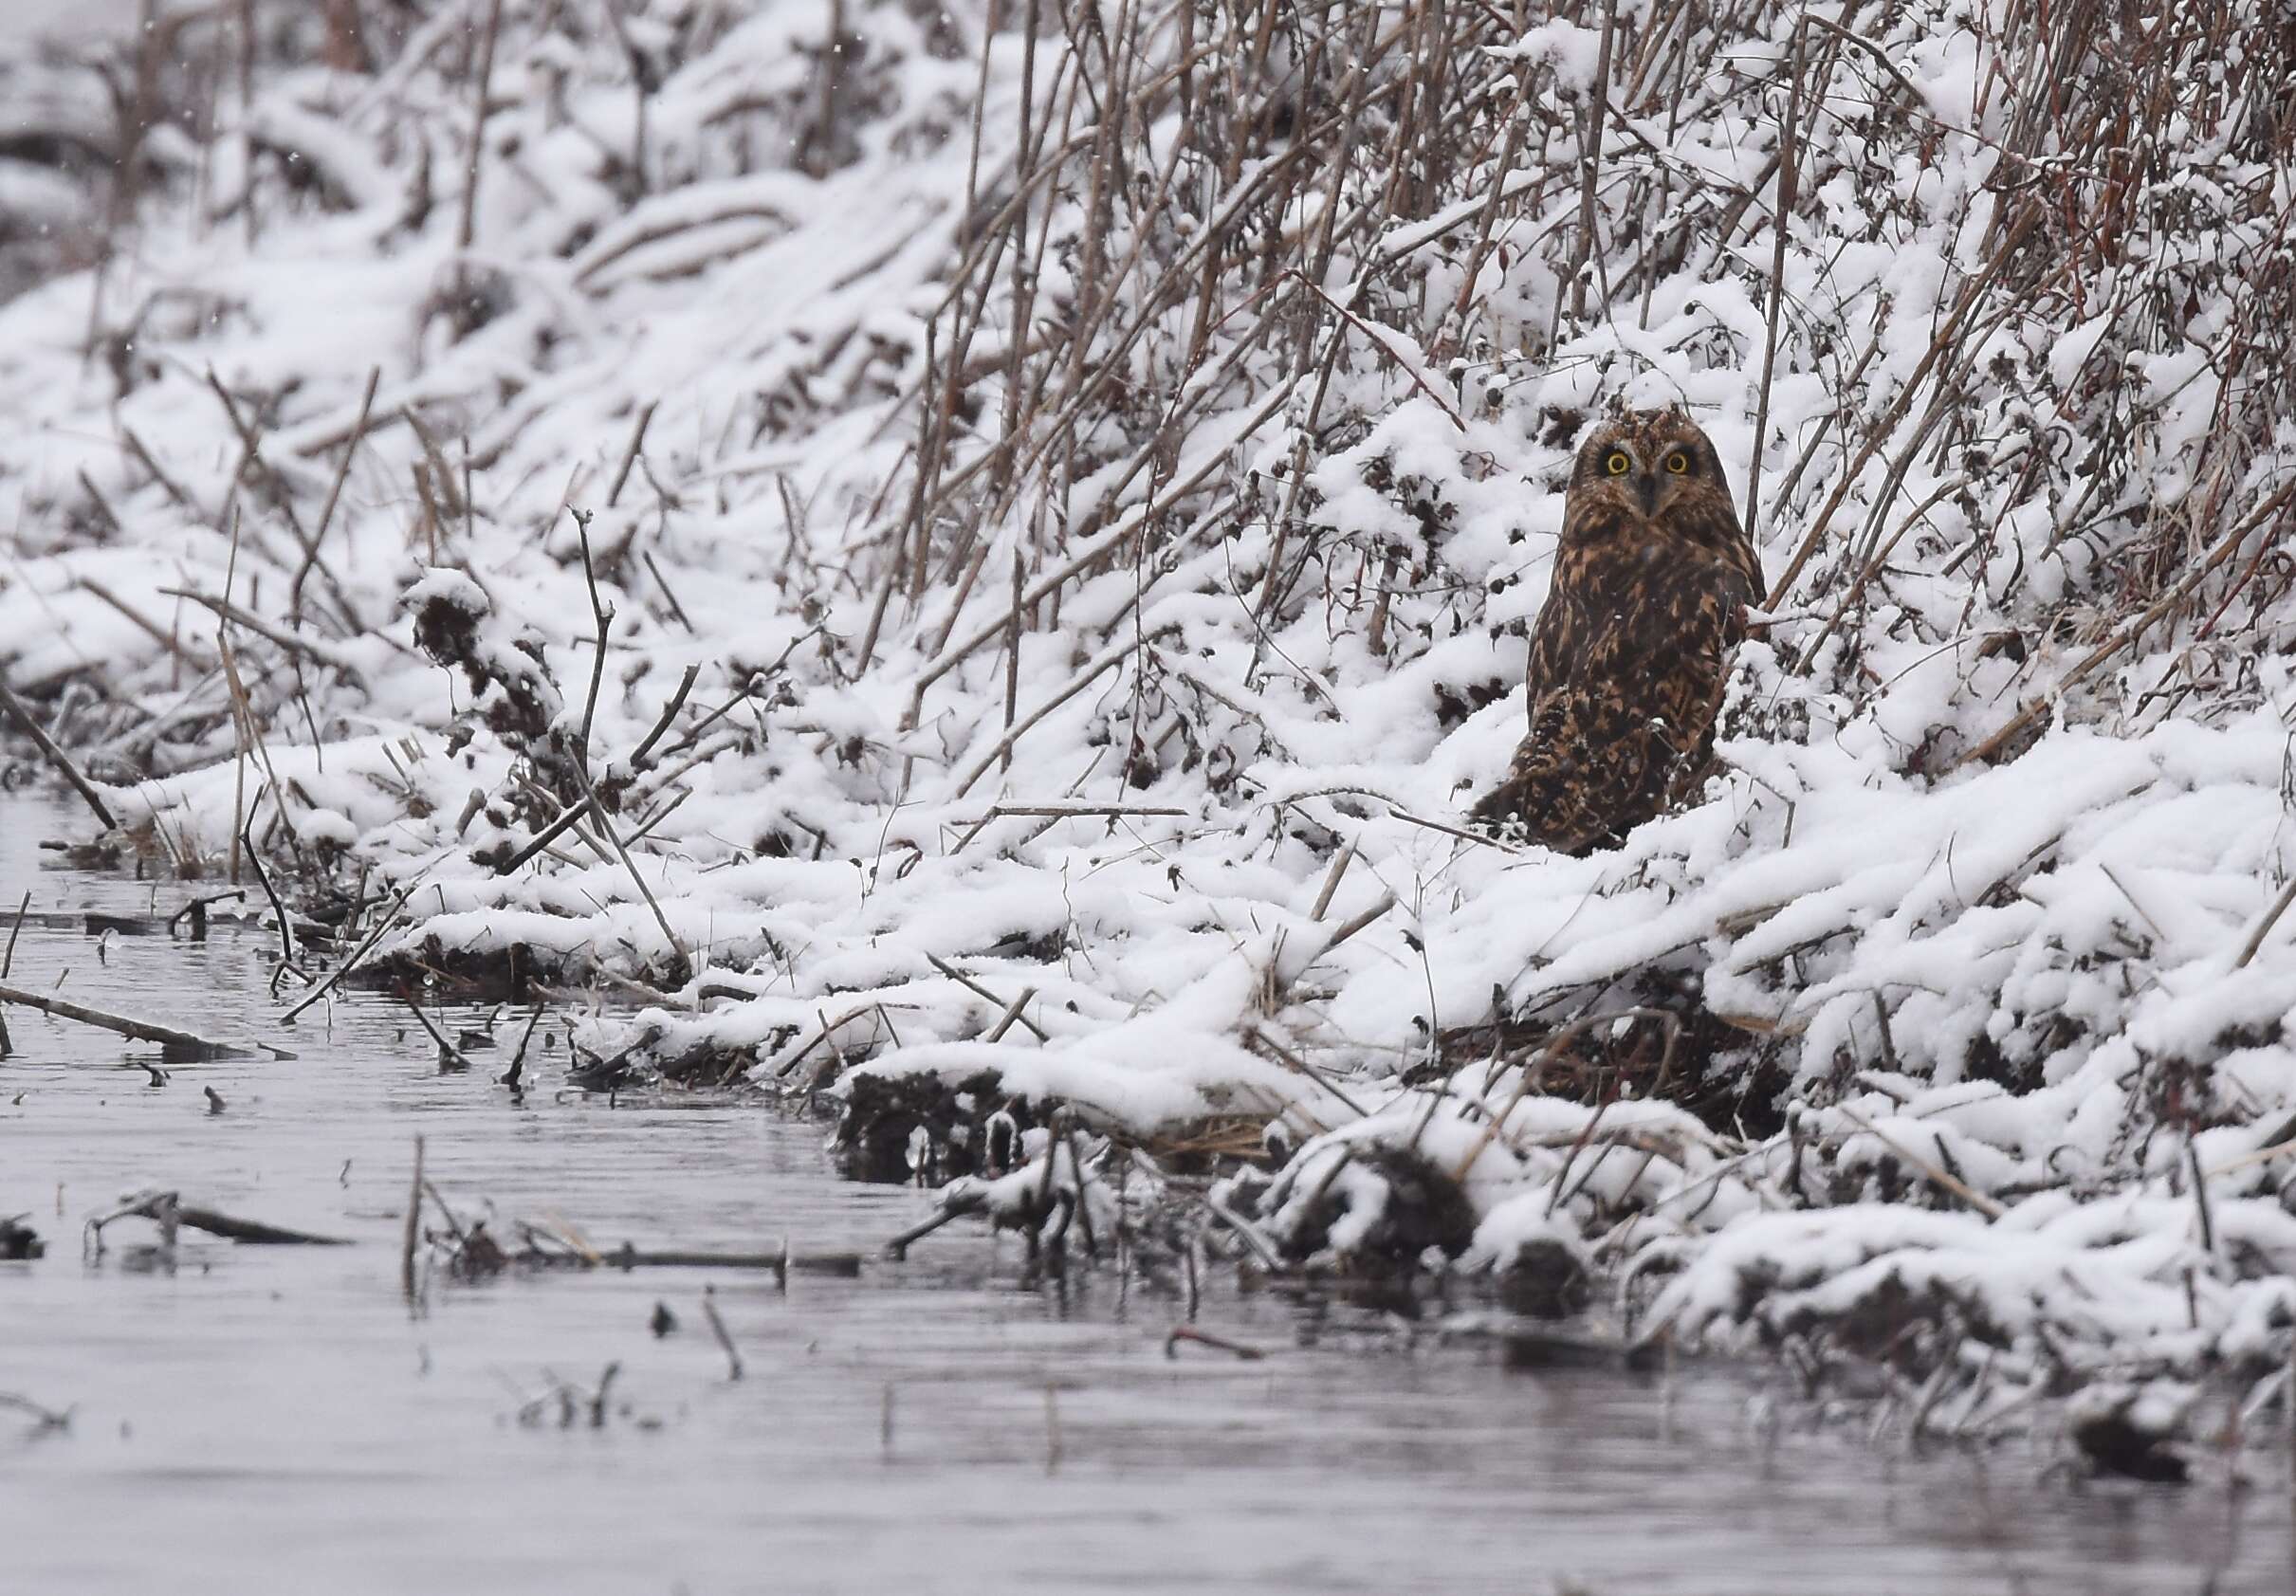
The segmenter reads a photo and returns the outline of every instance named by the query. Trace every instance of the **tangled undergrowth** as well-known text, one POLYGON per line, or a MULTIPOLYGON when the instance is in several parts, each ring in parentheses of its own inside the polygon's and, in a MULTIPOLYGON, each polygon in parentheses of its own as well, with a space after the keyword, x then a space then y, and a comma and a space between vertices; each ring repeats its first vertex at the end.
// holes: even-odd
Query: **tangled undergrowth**
MULTIPOLYGON (((1108 1160, 1228 1175, 1198 1194, 1206 1237, 1267 1263, 1489 1270, 1557 1308, 1595 1282, 1638 1336, 1775 1342, 1818 1388, 1860 1369, 1904 1425, 1993 1434, 2059 1395, 2181 1420, 2204 1382, 2248 1410, 2287 1402, 2296 1298, 2287 831, 2296 449, 2296 25, 2265 0, 2039 6, 2021 0, 1359 6, 1295 0, 394 5, 270 11, 230 83, 144 52, 39 68, 58 129, 0 149, 9 173, 66 172, 93 139, 119 165, 84 261, 0 307, 0 391, 26 441, 2 464, 17 553, 0 578, 0 665, 57 739, 120 793, 141 844, 187 865, 254 848, 307 890, 353 890, 387 968, 581 982, 623 1004, 590 1025, 615 1068, 839 1095, 861 1165, 996 1182, 1002 1158, 1065 1167, 1073 1215, 1108 1160), (1739 657, 1707 799, 1585 861, 1469 839, 1456 816, 1505 765, 1573 439, 1618 403, 1684 402, 1717 442, 1765 560, 1768 621, 1739 657)), ((228 44, 224 12, 198 10, 174 35, 228 44)))

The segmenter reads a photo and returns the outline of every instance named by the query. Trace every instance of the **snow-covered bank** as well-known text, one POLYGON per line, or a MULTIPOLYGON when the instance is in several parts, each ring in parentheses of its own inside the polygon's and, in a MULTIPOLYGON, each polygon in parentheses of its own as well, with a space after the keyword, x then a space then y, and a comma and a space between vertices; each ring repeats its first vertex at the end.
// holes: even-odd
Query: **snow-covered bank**
POLYGON ((1688 6, 1540 10, 1519 31, 1488 8, 1018 8, 653 3, 625 19, 509 2, 491 42, 448 5, 352 56, 313 19, 270 37, 250 105, 221 101, 215 139, 147 138, 156 172, 114 259, 0 307, 0 401, 25 439, 0 486, 18 549, 0 588, 5 670, 173 850, 217 850, 242 830, 308 872, 375 870, 407 890, 390 956, 462 970, 518 956, 650 1003, 597 1026, 602 1053, 912 1105, 970 1095, 968 1139, 1013 1095, 1156 1147, 1298 1148, 1289 1171, 1238 1186, 1274 1252, 1397 1254, 1396 1179, 1450 1205, 1439 1243, 1499 1268, 1534 1242, 1604 1270, 1678 1335, 1789 1334, 1893 1363, 1967 1418, 2090 1376, 2285 1366, 2296 1251, 2276 1203, 2296 1123, 2296 927, 2284 923, 2288 505, 2296 500, 2296 182, 2278 102, 2296 47, 2261 4, 2190 0, 2140 26, 1994 2, 1766 6, 1725 25, 1688 6), (1613 402, 1687 402, 1721 449, 1775 585, 1766 634, 1741 652, 1707 801, 1583 861, 1470 841, 1452 828, 1510 753, 1571 447, 1591 413, 1613 402), (1903 1334, 1864 1335, 1883 1285, 1903 1334))

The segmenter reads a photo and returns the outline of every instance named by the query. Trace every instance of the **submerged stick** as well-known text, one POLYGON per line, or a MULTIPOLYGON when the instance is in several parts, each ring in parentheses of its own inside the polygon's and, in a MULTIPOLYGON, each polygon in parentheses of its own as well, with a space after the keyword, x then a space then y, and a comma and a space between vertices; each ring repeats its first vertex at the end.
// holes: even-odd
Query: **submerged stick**
POLYGON ((24 1413, 36 1421, 36 1433, 52 1429, 68 1429, 73 1409, 51 1410, 17 1393, 0 1391, 0 1407, 24 1413))
POLYGON ((406 1005, 438 1046, 443 1062, 451 1062, 454 1068, 468 1071, 470 1067, 470 1061, 430 1018, 413 998, 404 999, 406 1005))
POLYGON ((286 1009, 280 1017, 280 1024, 290 1023, 302 1011, 315 1003, 343 979, 395 923, 397 916, 414 889, 411 886, 399 891, 386 913, 379 917, 377 923, 353 952, 307 994, 286 1009))
POLYGON ((640 1249, 627 1242, 612 1250, 588 1254, 570 1252, 562 1255, 533 1253, 519 1255, 515 1261, 523 1265, 578 1269, 689 1268, 769 1271, 785 1279, 789 1272, 853 1278, 861 1273, 862 1255, 851 1251, 800 1254, 790 1251, 786 1244, 779 1252, 756 1253, 684 1248, 640 1249))
POLYGON ((626 1244, 622 1248, 600 1256, 603 1266, 617 1268, 645 1267, 700 1267, 771 1270, 776 1273, 796 1272, 840 1275, 859 1274, 861 1255, 852 1252, 795 1254, 785 1249, 774 1253, 751 1254, 685 1249, 639 1250, 626 1244))
POLYGON ((134 1196, 110 1212, 89 1220, 87 1229, 101 1248, 102 1228, 122 1218, 145 1218, 159 1223, 170 1237, 177 1226, 186 1226, 245 1244, 340 1246, 352 1244, 343 1238, 323 1236, 229 1215, 204 1207, 183 1204, 174 1190, 151 1190, 134 1196))
POLYGON ((10 929, 4 954, 0 954, 0 981, 5 981, 12 967, 12 960, 18 939, 28 914, 31 894, 28 889, 24 893, 10 929))
POLYGON ((1184 1342, 1192 1342, 1228 1352, 1244 1361, 1260 1361, 1267 1355, 1263 1349, 1182 1324, 1169 1331, 1165 1341, 1165 1353, 1167 1359, 1177 1359, 1177 1347, 1184 1342))
POLYGON ((247 1244, 342 1246, 351 1244, 347 1239, 314 1234, 259 1221, 239 1219, 211 1210, 178 1204, 175 1215, 177 1223, 247 1244))
POLYGON ((14 1003, 103 1029, 134 1039, 159 1043, 171 1057, 206 1059, 230 1056, 236 1050, 230 1046, 149 1022, 115 1015, 59 999, 0 984, 0 1004, 14 1003))
POLYGON ((98 791, 80 772, 68 757, 52 740, 5 682, 0 682, 0 706, 21 728, 92 810, 107 830, 116 829, 119 823, 105 804, 98 791))
POLYGON ((983 1202, 949 1203, 945 1196, 945 1205, 932 1216, 898 1235, 886 1244, 885 1253, 888 1257, 897 1261, 905 1258, 909 1246, 948 1224, 957 1219, 981 1210, 983 1202))
POLYGON ((704 1313, 719 1344, 728 1359, 730 1381, 739 1382, 743 1377, 743 1364, 738 1351, 715 1304, 713 1292, 706 1287, 703 1302, 704 1313))
POLYGON ((411 1305, 416 1301, 415 1256, 419 1231, 419 1217, 424 1195, 424 1137, 418 1133, 414 1139, 413 1171, 402 1238, 401 1274, 402 1293, 411 1305))

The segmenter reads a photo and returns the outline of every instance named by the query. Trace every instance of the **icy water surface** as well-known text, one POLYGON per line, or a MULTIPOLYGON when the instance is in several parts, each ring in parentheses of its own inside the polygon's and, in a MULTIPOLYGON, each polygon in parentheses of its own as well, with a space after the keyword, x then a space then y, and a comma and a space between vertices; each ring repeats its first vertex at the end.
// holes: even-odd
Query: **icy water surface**
MULTIPOLYGON (((931 1211, 926 1192, 840 1183, 822 1160, 820 1128, 725 1100, 621 1103, 559 1090, 563 1055, 540 1055, 523 1103, 492 1081, 503 1055, 447 1076, 403 1010, 363 994, 282 1031, 265 990, 266 938, 226 928, 205 944, 87 934, 34 921, 22 932, 11 981, 230 1040, 270 1039, 301 1055, 171 1066, 161 1086, 108 1034, 9 1009, 16 1054, 0 1063, 0 1217, 28 1210, 49 1256, 0 1266, 0 1389, 72 1414, 63 1433, 0 1409, 0 1591, 128 1596, 156 1591, 514 1592, 1459 1591, 1654 1593, 2215 1592, 2296 1591, 2286 1483, 2249 1493, 2041 1484, 2029 1452, 1891 1459, 1831 1434, 1757 1442, 1742 1376, 1702 1370, 1663 1402, 1660 1385, 1607 1372, 1516 1372, 1487 1348, 1377 1335, 1365 1318, 1213 1292, 1205 1326, 1272 1351, 1258 1364, 1195 1346, 1165 1357, 1174 1302, 1100 1277, 1057 1297, 1020 1287, 1019 1247, 952 1226, 897 1264, 873 1261, 881 1241, 931 1211), (398 1241, 415 1134, 436 1186, 463 1213, 562 1218, 599 1244, 869 1252, 857 1279, 669 1270, 435 1285, 420 1318, 401 1300, 398 1241), (156 1184, 224 1212, 353 1238, 349 1248, 244 1247, 186 1233, 172 1269, 148 1255, 153 1226, 120 1220, 101 1259, 82 1256, 81 1223, 128 1191, 156 1184), (554 1376, 585 1386, 619 1364, 602 1425, 519 1422, 554 1376), (746 1367, 736 1383, 702 1315, 708 1284, 746 1367), (661 1302, 681 1327, 656 1339, 647 1322, 661 1302)), ((82 829, 70 810, 0 798, 0 918, 29 890, 35 910, 172 911, 193 890, 44 868, 35 841, 82 829)))

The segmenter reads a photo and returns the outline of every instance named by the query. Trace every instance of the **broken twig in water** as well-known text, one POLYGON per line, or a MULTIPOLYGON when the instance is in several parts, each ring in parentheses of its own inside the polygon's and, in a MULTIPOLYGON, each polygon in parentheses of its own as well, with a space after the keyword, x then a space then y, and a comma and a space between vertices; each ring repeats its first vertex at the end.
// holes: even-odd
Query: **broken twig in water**
POLYGON ((1230 1353, 1244 1361, 1260 1361, 1267 1355, 1263 1349, 1240 1343, 1185 1325, 1174 1328, 1167 1335, 1165 1346, 1166 1359, 1176 1359, 1179 1343, 1189 1342, 1203 1345, 1230 1353))
POLYGON ((402 1238, 401 1274, 402 1294, 411 1305, 417 1297, 415 1257, 425 1183, 423 1172, 424 1138, 418 1134, 414 1140, 413 1171, 402 1238))
MULTIPOLYGON (((251 805, 248 823, 242 828, 241 840, 248 860, 258 882, 272 908, 281 940, 281 970, 294 970, 299 974, 296 945, 293 938, 292 919, 274 889, 254 839, 251 805)), ((199 936, 204 936, 204 912, 203 908, 194 922, 199 936)), ((276 975, 273 989, 276 994, 276 975)))
POLYGON ((17 1411, 28 1415, 36 1421, 34 1433, 69 1428, 73 1409, 51 1410, 17 1393, 0 1392, 0 1408, 17 1411))
POLYGON ((176 1226, 188 1227, 244 1244, 340 1246, 352 1244, 347 1240, 227 1215, 216 1210, 183 1203, 174 1190, 148 1190, 127 1199, 114 1210, 87 1220, 86 1233, 95 1239, 99 1254, 101 1250, 101 1232, 107 1224, 125 1218, 145 1218, 162 1225, 163 1234, 171 1239, 176 1226))
POLYGON ((12 960, 18 938, 23 927, 29 906, 31 894, 28 889, 24 893, 12 924, 4 954, 0 954, 0 981, 4 981, 12 968, 12 960))
POLYGON ((230 1056, 243 1050, 174 1030, 0 983, 0 1004, 13 1003, 102 1029, 135 1039, 161 1044, 164 1056, 176 1061, 211 1059, 230 1056))
POLYGON ((4 682, 0 682, 0 709, 12 719, 87 804, 107 830, 117 829, 118 822, 96 789, 80 772, 68 757, 48 736, 29 711, 4 682))
POLYGON ((832 1275, 857 1276, 861 1268, 861 1254, 851 1252, 796 1254, 786 1247, 776 1253, 747 1253, 685 1249, 639 1250, 625 1242, 619 1249, 599 1256, 600 1267, 626 1269, 640 1267, 690 1267, 744 1270, 769 1270, 781 1276, 792 1272, 832 1275))
MULTIPOLYGON (((784 1290, 790 1273, 854 1278, 862 1272, 863 1256, 851 1250, 799 1254, 785 1240, 774 1251, 746 1251, 700 1248, 640 1248, 627 1241, 612 1249, 596 1248, 561 1220, 548 1226, 523 1224, 527 1242, 521 1252, 500 1255, 488 1271, 500 1267, 583 1272, 604 1269, 677 1268, 770 1272, 784 1290), (539 1243, 545 1238, 556 1246, 547 1248, 539 1243)), ((445 1212, 445 1203, 433 1188, 430 1198, 445 1212)))
POLYGON ((280 1024, 289 1023, 303 1011, 324 996, 356 966, 358 962, 390 928, 414 890, 412 885, 396 893, 390 907, 353 952, 310 991, 285 1011, 280 1018, 280 1024))
POLYGON ((908 1246, 967 1214, 980 1211, 983 1204, 977 1202, 968 1206, 952 1203, 944 1207, 929 1218, 896 1236, 886 1244, 885 1252, 887 1257, 897 1261, 905 1258, 908 1246))
MULTIPOLYGON (((207 909, 216 903, 245 899, 244 889, 231 889, 228 890, 193 897, 165 922, 166 928, 171 935, 174 934, 179 925, 188 918, 192 923, 191 941, 204 941, 207 934, 207 909)), ((258 877, 268 887, 258 863, 258 877)))
POLYGON ((744 1368, 739 1353, 715 1304, 713 1290, 706 1287, 703 1301, 704 1313, 719 1344, 728 1359, 730 1380, 737 1383, 743 1378, 744 1368))
POLYGON ((468 1070, 471 1066, 468 1058, 424 1012, 417 1001, 411 996, 405 999, 406 1005, 438 1046, 442 1064, 450 1064, 455 1070, 468 1070))
POLYGON ((515 1094, 523 1091, 522 1080, 524 1061, 529 1043, 542 1015, 542 1005, 538 1002, 534 1006, 509 1068, 498 1080, 498 1084, 508 1087, 515 1094))

